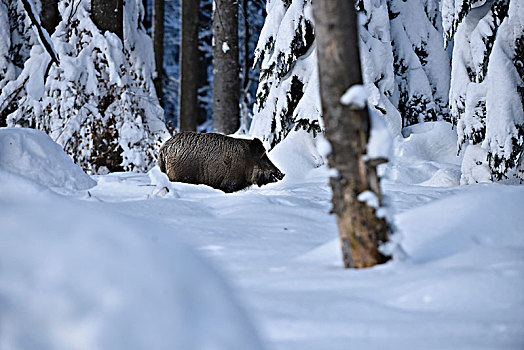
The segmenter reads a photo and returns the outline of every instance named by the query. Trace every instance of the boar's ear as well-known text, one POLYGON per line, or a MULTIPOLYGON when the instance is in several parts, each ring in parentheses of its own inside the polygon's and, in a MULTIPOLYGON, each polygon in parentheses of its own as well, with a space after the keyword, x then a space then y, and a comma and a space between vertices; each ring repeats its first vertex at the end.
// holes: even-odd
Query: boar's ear
POLYGON ((257 138, 254 139, 250 141, 250 148, 253 156, 257 159, 258 159, 262 158, 265 154, 266 153, 266 149, 264 147, 262 142, 257 138))

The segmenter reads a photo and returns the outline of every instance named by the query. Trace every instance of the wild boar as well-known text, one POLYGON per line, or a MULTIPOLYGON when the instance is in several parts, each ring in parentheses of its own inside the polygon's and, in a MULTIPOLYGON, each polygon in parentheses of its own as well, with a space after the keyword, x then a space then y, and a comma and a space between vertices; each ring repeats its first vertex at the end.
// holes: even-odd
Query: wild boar
POLYGON ((176 134, 163 144, 159 152, 158 164, 162 172, 166 173, 170 181, 182 182, 194 184, 205 184, 228 193, 243 189, 254 184, 260 186, 280 180, 284 177, 283 173, 271 162, 261 141, 256 138, 252 140, 232 138, 221 134, 211 133, 181 132, 176 134))

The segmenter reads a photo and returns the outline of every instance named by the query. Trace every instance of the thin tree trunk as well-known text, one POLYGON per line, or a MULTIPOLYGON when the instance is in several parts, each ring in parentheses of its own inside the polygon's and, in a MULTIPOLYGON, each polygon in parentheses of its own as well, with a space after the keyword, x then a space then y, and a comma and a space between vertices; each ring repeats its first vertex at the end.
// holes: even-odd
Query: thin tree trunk
POLYGON ((109 31, 115 33, 123 41, 123 0, 91 0, 91 17, 95 25, 102 31, 109 31))
MULTIPOLYGON (((333 211, 336 216, 345 267, 369 267, 387 260, 378 250, 379 242, 387 240, 387 225, 384 219, 376 218, 375 209, 356 199, 363 191, 380 191, 379 187, 371 185, 377 182, 375 171, 369 170, 363 160, 368 140, 370 124, 367 110, 352 106, 345 106, 340 103, 340 98, 349 87, 362 82, 358 43, 358 34, 357 19, 353 0, 331 0, 327 1, 313 1, 319 70, 320 91, 327 138, 332 145, 332 152, 328 157, 330 167, 338 170, 338 176, 330 179, 333 192, 333 211)), ((375 193, 379 198, 381 193, 375 193)))
POLYGON ((164 43, 164 13, 165 5, 164 0, 154 0, 153 7, 153 25, 152 34, 154 50, 155 62, 155 67, 157 75, 154 81, 157 96, 162 107, 164 106, 163 95, 163 65, 164 43))
POLYGON ((178 123, 180 131, 196 131, 198 111, 198 74, 199 70, 198 31, 198 26, 199 0, 181 0, 181 35, 180 58, 179 112, 178 123))
POLYGON ((239 106, 240 90, 239 65, 238 24, 238 3, 234 0, 215 0, 215 9, 213 15, 213 36, 214 40, 213 51, 213 123, 215 132, 230 134, 238 130, 240 122, 239 118, 240 114, 239 106))
POLYGON ((42 0, 41 3, 42 8, 40 17, 42 25, 50 36, 54 32, 56 27, 59 23, 60 19, 60 15, 58 9, 58 0, 42 0))
POLYGON ((242 89, 245 95, 247 93, 247 89, 249 85, 249 68, 251 67, 251 63, 249 59, 249 43, 250 39, 248 17, 247 19, 248 13, 248 0, 242 0, 242 7, 244 30, 244 37, 242 51, 243 59, 244 57, 242 70, 243 74, 242 89))

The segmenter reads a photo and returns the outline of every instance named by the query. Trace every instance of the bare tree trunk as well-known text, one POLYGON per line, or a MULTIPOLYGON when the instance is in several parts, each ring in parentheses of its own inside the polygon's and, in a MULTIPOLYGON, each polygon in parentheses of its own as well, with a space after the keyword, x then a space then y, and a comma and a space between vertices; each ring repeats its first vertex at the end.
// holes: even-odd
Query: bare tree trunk
POLYGON ((102 31, 109 31, 115 33, 123 41, 123 0, 91 0, 91 17, 95 25, 102 31))
POLYGON ((238 56, 239 58, 238 31, 238 3, 234 0, 215 0, 215 7, 213 15, 213 35, 214 39, 213 52, 213 119, 214 131, 227 134, 233 133, 237 131, 240 123, 239 119, 240 113, 239 106, 240 90, 239 67, 238 56))
POLYGON ((249 57, 249 43, 250 39, 249 26, 247 15, 248 7, 248 0, 242 0, 243 26, 244 24, 244 37, 242 51, 243 58, 243 62, 242 73, 243 71, 242 89, 246 95, 249 84, 249 68, 251 67, 251 63, 249 57))
POLYGON ((42 8, 40 17, 42 25, 50 36, 54 32, 56 27, 60 21, 60 15, 58 9, 58 0, 42 0, 41 3, 42 8))
MULTIPOLYGON (((357 19, 353 0, 330 0, 328 1, 313 1, 319 70, 321 100, 327 139, 331 142, 332 152, 328 158, 330 167, 338 170, 339 176, 330 178, 333 194, 333 211, 336 215, 338 228, 342 249, 344 266, 360 268, 369 267, 387 260, 378 250, 379 242, 387 240, 388 227, 384 219, 376 218, 375 209, 356 199, 365 190, 380 192, 379 187, 371 185, 378 182, 376 173, 367 167, 363 160, 368 140, 370 124, 368 111, 354 106, 345 106, 340 103, 340 98, 349 87, 362 82, 358 43, 358 34, 357 19)), ((379 198, 381 193, 375 193, 379 198)))
POLYGON ((153 23, 152 34, 154 50, 155 62, 155 67, 157 75, 154 81, 157 96, 162 107, 164 106, 163 95, 163 65, 164 43, 164 13, 165 5, 164 0, 153 0, 153 23))
POLYGON ((198 111, 198 76, 199 68, 198 33, 198 26, 199 0, 181 0, 181 35, 180 58, 180 74, 179 97, 179 108, 178 125, 180 131, 196 131, 198 111))

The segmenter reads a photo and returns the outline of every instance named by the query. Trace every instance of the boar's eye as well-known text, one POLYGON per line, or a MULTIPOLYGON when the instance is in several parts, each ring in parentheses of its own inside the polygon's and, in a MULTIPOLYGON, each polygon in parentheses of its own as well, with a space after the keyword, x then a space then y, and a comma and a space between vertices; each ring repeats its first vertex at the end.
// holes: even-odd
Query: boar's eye
POLYGON ((257 138, 251 140, 250 147, 252 154, 255 159, 260 159, 266 154, 266 150, 261 141, 257 138))

